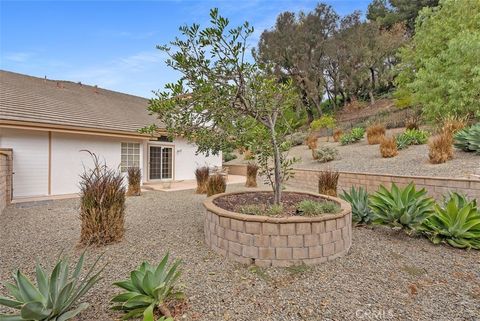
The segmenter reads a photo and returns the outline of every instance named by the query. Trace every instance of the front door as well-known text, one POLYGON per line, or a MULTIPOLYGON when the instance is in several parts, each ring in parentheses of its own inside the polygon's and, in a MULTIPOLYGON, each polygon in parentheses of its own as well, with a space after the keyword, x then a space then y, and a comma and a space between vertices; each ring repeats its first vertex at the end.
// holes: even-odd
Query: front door
POLYGON ((173 178, 173 147, 154 146, 150 146, 149 155, 149 180, 168 180, 173 178))

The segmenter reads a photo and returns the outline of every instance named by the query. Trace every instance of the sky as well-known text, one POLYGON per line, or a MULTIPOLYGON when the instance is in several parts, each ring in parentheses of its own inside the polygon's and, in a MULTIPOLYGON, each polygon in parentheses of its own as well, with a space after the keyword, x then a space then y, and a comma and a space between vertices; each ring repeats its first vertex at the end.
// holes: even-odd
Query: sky
MULTIPOLYGON (((273 27, 278 14, 285 11, 308 11, 313 9, 319 1, 299 0, 225 0, 221 1, 201 0, 141 1, 28 1, 0 0, 0 69, 51 79, 73 81, 148 98, 153 97, 152 91, 162 89, 166 83, 176 81, 180 76, 164 63, 166 56, 155 46, 166 44, 179 35, 178 27, 187 24, 198 23, 202 26, 208 25, 210 8, 218 7, 220 14, 229 18, 233 27, 247 21, 256 28, 251 40, 251 47, 256 44, 262 31, 273 27)), ((357 10, 365 12, 370 0, 325 0, 342 16, 357 10)))

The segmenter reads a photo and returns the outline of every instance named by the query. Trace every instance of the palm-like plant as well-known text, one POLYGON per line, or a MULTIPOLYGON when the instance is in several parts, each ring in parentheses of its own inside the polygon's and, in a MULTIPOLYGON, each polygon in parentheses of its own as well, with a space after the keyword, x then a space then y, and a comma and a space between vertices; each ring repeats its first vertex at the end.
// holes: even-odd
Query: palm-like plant
POLYGON ((402 189, 393 183, 390 191, 382 185, 376 193, 370 196, 370 206, 374 213, 373 223, 390 225, 390 226, 403 228, 410 232, 415 230, 427 218, 433 213, 433 208, 434 200, 426 196, 427 192, 424 188, 416 192, 415 185, 411 183, 402 189))
POLYGON ((456 193, 452 193, 444 205, 435 204, 435 213, 425 221, 422 227, 424 232, 434 244, 438 244, 442 242, 446 243, 454 247, 461 248, 471 248, 480 250, 480 212, 477 207, 476 200, 469 201, 466 197, 456 193))
POLYGON ((352 210, 352 220, 357 224, 370 224, 373 218, 373 213, 369 206, 368 194, 365 188, 362 187, 356 188, 353 185, 350 189, 350 192, 343 190, 343 194, 340 197, 351 204, 352 210))
POLYGON ((132 318, 137 318, 143 316, 143 321, 154 321, 154 312, 156 308, 166 317, 170 318, 171 314, 165 302, 171 299, 183 299, 183 293, 175 290, 174 286, 181 272, 176 270, 181 262, 177 260, 172 265, 167 266, 169 256, 168 252, 157 266, 152 265, 146 262, 142 263, 139 268, 131 272, 129 279, 117 282, 113 284, 127 291, 115 296, 111 301, 117 304, 112 309, 126 312, 122 319, 125 320, 132 318))
POLYGON ((84 252, 77 263, 72 275, 69 275, 69 267, 68 258, 61 258, 57 263, 49 278, 38 262, 36 265, 36 286, 22 273, 18 269, 13 275, 14 282, 4 284, 12 298, 0 297, 0 304, 18 310, 16 314, 0 314, 0 321, 23 321, 21 320, 48 321, 52 320, 59 321, 63 321, 71 319, 90 306, 86 303, 82 303, 76 306, 77 301, 96 283, 101 279, 101 274, 103 268, 94 274, 94 270, 100 258, 99 256, 84 278, 80 278, 84 262, 84 252))

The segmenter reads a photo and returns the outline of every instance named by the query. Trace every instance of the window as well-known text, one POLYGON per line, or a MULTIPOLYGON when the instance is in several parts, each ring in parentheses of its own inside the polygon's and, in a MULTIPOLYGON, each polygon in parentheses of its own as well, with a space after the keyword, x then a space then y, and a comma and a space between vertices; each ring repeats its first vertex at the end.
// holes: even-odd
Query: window
POLYGON ((140 167, 140 144, 138 143, 121 143, 121 172, 125 172, 127 171, 129 167, 140 167))

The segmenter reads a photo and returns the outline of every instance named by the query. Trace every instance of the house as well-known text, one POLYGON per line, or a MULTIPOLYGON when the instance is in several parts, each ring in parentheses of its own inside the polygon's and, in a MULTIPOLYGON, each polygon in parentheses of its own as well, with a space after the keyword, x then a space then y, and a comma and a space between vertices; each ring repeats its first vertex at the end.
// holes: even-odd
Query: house
POLYGON ((194 179, 194 169, 199 166, 221 166, 221 155, 212 155, 196 154, 196 146, 181 138, 169 139, 159 121, 147 112, 148 99, 73 82, 44 79, 6 71, 0 71, 0 151, 11 149, 13 161, 13 198, 45 196, 77 193, 79 189, 79 175, 93 164, 91 157, 85 150, 95 153, 110 167, 116 168, 125 173, 128 167, 137 166, 141 168, 143 183, 194 179), (154 123, 160 128, 159 134, 154 136, 139 133, 138 129, 154 123))

